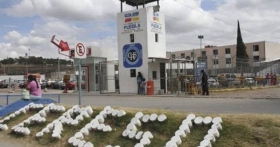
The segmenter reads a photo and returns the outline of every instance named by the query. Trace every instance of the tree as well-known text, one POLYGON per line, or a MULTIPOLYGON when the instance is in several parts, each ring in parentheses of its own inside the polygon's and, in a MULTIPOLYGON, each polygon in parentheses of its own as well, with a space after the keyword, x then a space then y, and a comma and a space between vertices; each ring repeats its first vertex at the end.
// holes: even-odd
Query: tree
POLYGON ((244 43, 242 38, 240 26, 239 21, 238 19, 237 37, 237 41, 236 52, 236 66, 237 68, 241 68, 241 71, 243 67, 248 65, 249 59, 248 55, 246 51, 246 47, 244 43))
POLYGON ((1 60, 1 63, 4 64, 15 64, 16 62, 16 60, 12 58, 9 58, 1 60))

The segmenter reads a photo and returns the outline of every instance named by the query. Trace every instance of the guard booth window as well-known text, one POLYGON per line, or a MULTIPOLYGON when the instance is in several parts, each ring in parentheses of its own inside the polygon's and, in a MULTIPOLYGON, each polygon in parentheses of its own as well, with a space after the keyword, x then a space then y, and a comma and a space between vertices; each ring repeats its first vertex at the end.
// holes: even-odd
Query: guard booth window
POLYGON ((153 79, 157 79, 157 71, 153 71, 152 74, 153 79))
POLYGON ((158 34, 156 32, 155 37, 155 42, 158 42, 158 34))
POLYGON ((136 77, 136 69, 130 69, 130 77, 136 77))
POLYGON ((134 34, 130 34, 130 42, 133 43, 134 41, 134 34))

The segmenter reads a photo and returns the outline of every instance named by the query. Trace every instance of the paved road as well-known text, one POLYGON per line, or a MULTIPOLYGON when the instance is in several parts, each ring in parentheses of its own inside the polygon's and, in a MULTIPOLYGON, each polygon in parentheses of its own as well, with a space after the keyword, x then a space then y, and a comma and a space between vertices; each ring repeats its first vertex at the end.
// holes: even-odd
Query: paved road
MULTIPOLYGON (((209 113, 258 113, 275 114, 280 115, 280 99, 271 95, 280 95, 280 88, 271 88, 273 89, 259 90, 254 91, 236 92, 242 96, 244 97, 238 99, 230 98, 192 98, 167 96, 163 97, 158 97, 136 96, 135 95, 129 96, 128 95, 124 96, 117 95, 115 96, 103 96, 99 95, 83 94, 82 99, 82 105, 103 106, 108 106, 106 105, 123 107, 140 108, 144 108, 166 109, 178 111, 192 112, 209 113), (257 98, 266 98, 268 99, 245 99, 248 98, 257 98)), ((61 103, 71 105, 78 104, 78 97, 77 93, 73 93, 69 94, 62 94, 61 97, 61 103)), ((226 97, 231 97, 236 94, 232 92, 228 92, 215 96, 226 97)), ((6 97, 4 93, 0 97, 0 105, 6 105, 6 97)), ((12 102, 20 99, 20 96, 10 96, 9 101, 12 102)), ((58 95, 62 91, 50 91, 45 94, 57 93, 58 95)), ((47 96, 57 101, 57 95, 47 96)), ((16 95, 20 95, 20 93, 13 93, 16 95)))
MULTIPOLYGON (((280 115, 280 99, 239 99, 217 98, 191 98, 169 97, 157 97, 135 96, 122 96, 124 97, 118 96, 82 96, 82 105, 103 106, 108 106, 106 105, 114 106, 118 106, 136 108, 144 108, 166 109, 170 110, 190 112, 209 113, 250 113, 271 114, 275 114, 280 115)), ((61 95, 61 103, 73 105, 79 103, 78 95, 74 94, 67 95, 61 95)))

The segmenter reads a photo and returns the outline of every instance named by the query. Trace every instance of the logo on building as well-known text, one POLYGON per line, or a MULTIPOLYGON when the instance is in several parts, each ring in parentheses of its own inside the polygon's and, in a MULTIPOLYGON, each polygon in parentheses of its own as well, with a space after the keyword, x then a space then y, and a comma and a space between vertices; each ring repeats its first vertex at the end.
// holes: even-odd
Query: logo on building
POLYGON ((153 21, 158 22, 159 22, 159 13, 153 13, 153 21))
POLYGON ((158 33, 158 34, 162 34, 162 24, 160 23, 159 14, 160 13, 153 13, 153 20, 150 21, 151 24, 150 29, 151 27, 151 32, 158 33))
POLYGON ((123 50, 123 64, 125 68, 128 68, 141 67, 142 65, 143 60, 142 55, 142 45, 140 43, 136 43, 134 44, 128 44, 124 45, 123 50))
POLYGON ((133 13, 128 13, 124 14, 125 19, 125 23, 134 22, 141 20, 139 18, 139 12, 131 12, 133 13))
POLYGON ((144 30, 141 27, 141 23, 140 19, 139 12, 130 12, 132 13, 128 13, 124 14, 124 22, 122 34, 131 33, 140 32, 144 30))

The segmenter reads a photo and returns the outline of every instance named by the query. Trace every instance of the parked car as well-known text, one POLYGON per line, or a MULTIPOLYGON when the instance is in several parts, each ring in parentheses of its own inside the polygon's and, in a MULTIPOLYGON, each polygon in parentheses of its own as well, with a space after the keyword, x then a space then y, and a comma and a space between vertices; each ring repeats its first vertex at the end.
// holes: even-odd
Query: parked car
POLYGON ((246 83, 251 85, 256 83, 255 82, 253 78, 245 78, 245 83, 246 83))
MULTIPOLYGON (((210 87, 214 87, 219 86, 219 83, 217 79, 210 77, 208 79, 208 86, 210 87)), ((201 86, 201 82, 196 82, 197 87, 198 86, 201 86)))
POLYGON ((211 77, 208 79, 209 87, 218 87, 219 85, 219 83, 217 79, 211 77))
POLYGON ((67 86, 68 90, 74 90, 76 87, 76 82, 77 81, 74 80, 70 81, 68 84, 67 82, 67 86))
POLYGON ((10 82, 6 80, 2 80, 0 84, 0 88, 8 88, 9 83, 10 82))
POLYGON ((18 87, 22 89, 25 88, 26 88, 26 82, 24 80, 20 80, 22 81, 19 81, 19 83, 18 87))
POLYGON ((61 89, 61 85, 63 84, 63 81, 54 81, 56 82, 52 83, 51 87, 53 88, 51 89, 61 89))
POLYGON ((48 79, 50 80, 46 81, 46 85, 47 89, 48 87, 52 87, 53 83, 55 83, 55 81, 48 79))
POLYGON ((46 82, 42 82, 41 84, 40 82, 41 88, 42 89, 46 88, 46 82))

